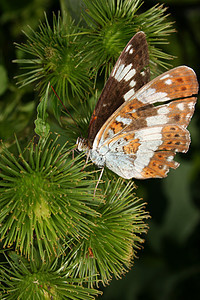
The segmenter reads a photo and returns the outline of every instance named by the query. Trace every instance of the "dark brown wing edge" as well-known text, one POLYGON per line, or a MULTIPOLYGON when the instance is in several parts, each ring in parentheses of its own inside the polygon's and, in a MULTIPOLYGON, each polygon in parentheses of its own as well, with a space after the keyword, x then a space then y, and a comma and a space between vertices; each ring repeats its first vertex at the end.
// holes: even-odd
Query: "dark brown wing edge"
POLYGON ((149 64, 149 59, 148 46, 144 32, 140 31, 134 35, 124 49, 119 57, 103 90, 97 103, 91 118, 89 126, 88 135, 88 141, 91 148, 95 137, 97 133, 102 126, 105 122, 113 113, 118 107, 122 105, 125 101, 123 97, 129 90, 134 88, 135 92, 149 81, 150 78, 150 74, 148 66, 149 64), (120 79, 120 74, 122 75, 123 68, 128 66, 130 67, 129 76, 120 79))

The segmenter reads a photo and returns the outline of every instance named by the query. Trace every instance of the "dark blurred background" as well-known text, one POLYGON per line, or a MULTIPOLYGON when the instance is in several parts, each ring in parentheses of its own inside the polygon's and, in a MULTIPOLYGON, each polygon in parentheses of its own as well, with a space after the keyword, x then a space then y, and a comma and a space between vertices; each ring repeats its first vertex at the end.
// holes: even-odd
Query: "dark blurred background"
MULTIPOLYGON (((107 300, 116 300, 120 299, 127 300, 175 300, 200 299, 200 104, 197 102, 196 111, 189 127, 192 141, 190 149, 186 155, 176 155, 176 160, 180 162, 180 167, 176 170, 171 170, 167 178, 161 180, 135 181, 138 187, 137 195, 144 198, 147 203, 147 209, 150 213, 149 231, 145 239, 144 249, 140 250, 132 268, 121 280, 113 280, 109 286, 103 289, 104 293, 100 299, 107 300)), ((58 0, 23 0, 19 1, 11 0, 0 0, 0 22, 1 26, 0 33, 0 97, 0 138, 10 138, 16 129, 25 135, 30 133, 26 123, 33 119, 34 95, 33 88, 29 87, 24 90, 17 90, 13 77, 18 73, 18 65, 11 62, 19 55, 12 43, 27 41, 22 32, 29 24, 33 29, 37 29, 38 19, 43 20, 45 10, 50 17, 52 10, 56 12, 61 8, 58 0), (20 123, 18 118, 20 115, 20 123)), ((158 1, 165 4, 168 8, 169 16, 168 20, 175 21, 174 27, 177 31, 169 37, 169 44, 162 49, 177 57, 172 61, 172 66, 188 65, 196 71, 198 77, 200 81, 200 0, 167 0, 169 1, 158 1)), ((142 7, 144 11, 159 2, 146 0, 142 7)), ((79 4, 78 0, 70 8, 75 18, 79 4)))

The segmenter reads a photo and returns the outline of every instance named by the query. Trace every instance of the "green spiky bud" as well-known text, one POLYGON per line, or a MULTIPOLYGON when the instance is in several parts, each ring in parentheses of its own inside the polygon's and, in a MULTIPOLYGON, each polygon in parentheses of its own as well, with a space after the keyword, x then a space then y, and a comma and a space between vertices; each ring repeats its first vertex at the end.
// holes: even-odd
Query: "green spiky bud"
POLYGON ((94 297, 101 293, 94 289, 84 287, 80 284, 81 279, 71 278, 71 267, 69 266, 64 269, 60 268, 60 261, 58 258, 49 260, 47 257, 44 263, 34 250, 34 258, 31 262, 12 252, 9 253, 9 256, 5 255, 7 262, 2 262, 0 266, 0 275, 1 279, 0 286, 0 293, 1 299, 5 299, 9 300, 14 299, 41 299, 46 300, 50 299, 63 300, 61 299, 72 300, 76 299, 83 300, 90 300, 95 299, 94 297))
POLYGON ((39 249, 40 254, 43 258, 45 250, 49 254, 58 253, 62 244, 66 245, 71 238, 80 239, 89 235, 91 222, 87 216, 97 216, 98 214, 95 209, 99 202, 99 197, 93 197, 94 182, 90 177, 89 173, 81 172, 84 162, 79 155, 72 161, 70 150, 65 150, 66 144, 61 147, 58 143, 58 135, 54 140, 49 138, 45 139, 40 139, 38 143, 33 140, 23 152, 19 148, 19 157, 15 157, 4 145, 2 148, 2 152, 0 156, 1 181, 0 188, 0 221, 1 225, 0 230, 0 236, 3 243, 4 247, 13 247, 26 256, 30 257, 34 245, 37 244, 39 249))
POLYGON ((47 86, 49 82, 53 85, 58 94, 64 99, 76 95, 83 98, 86 92, 87 94, 90 87, 90 83, 88 71, 88 62, 84 61, 78 38, 78 28, 75 26, 73 21, 65 13, 62 17, 53 15, 53 23, 52 29, 45 14, 45 23, 40 22, 38 32, 36 32, 29 27, 29 32, 23 32, 27 35, 27 40, 26 44, 16 44, 17 48, 29 55, 29 58, 19 59, 13 61, 23 65, 24 72, 20 75, 16 77, 18 80, 18 84, 22 87, 33 82, 37 83, 37 89, 39 89, 41 94, 44 95, 47 86))
POLYGON ((129 182, 128 184, 121 179, 116 180, 112 179, 112 182, 108 181, 101 187, 103 188, 106 202, 99 207, 100 217, 91 219, 96 226, 92 226, 92 232, 88 238, 75 243, 71 246, 72 250, 66 260, 67 265, 71 263, 76 266, 73 271, 73 275, 82 278, 88 278, 88 287, 98 286, 99 282, 103 283, 105 285, 109 283, 113 276, 118 279, 126 272, 129 270, 136 256, 136 251, 141 248, 141 245, 144 241, 141 235, 147 232, 148 225, 144 222, 149 217, 148 213, 144 210, 144 203, 136 197, 133 192, 134 188, 134 184, 129 182))
POLYGON ((47 17, 45 23, 40 23, 38 32, 31 30, 31 32, 26 32, 27 40, 26 44, 16 44, 17 48, 31 57, 14 60, 24 66, 24 73, 18 76, 18 83, 23 86, 33 82, 37 82, 37 86, 44 95, 48 82, 51 82, 55 89, 62 99, 69 99, 74 96, 85 97, 90 90, 93 83, 91 79, 98 74, 99 70, 105 69, 105 77, 107 78, 111 71, 120 53, 135 33, 141 30, 145 32, 149 46, 150 62, 150 66, 152 74, 158 74, 160 67, 168 68, 170 65, 168 61, 174 57, 162 51, 159 46, 167 43, 167 36, 174 31, 172 27, 172 23, 167 20, 166 8, 161 5, 156 5, 145 12, 139 13, 139 9, 142 5, 140 0, 91 0, 83 0, 85 5, 83 15, 84 20, 86 21, 87 27, 77 27, 67 13, 63 12, 62 17, 53 15, 53 25, 51 29, 47 17))
POLYGON ((146 35, 149 47, 150 61, 150 68, 152 73, 155 74, 159 73, 158 68, 162 67, 166 68, 170 66, 168 61, 173 57, 165 53, 160 49, 158 47, 163 44, 167 43, 166 37, 175 30, 172 29, 172 22, 167 21, 166 8, 158 4, 146 11, 141 13, 138 11, 142 4, 141 0, 116 0, 83 0, 85 6, 85 10, 83 16, 87 24, 91 31, 89 35, 87 35, 86 52, 92 57, 94 72, 97 75, 99 68, 105 68, 106 77, 109 75, 120 53, 128 42, 134 35, 138 31, 144 31, 146 35))

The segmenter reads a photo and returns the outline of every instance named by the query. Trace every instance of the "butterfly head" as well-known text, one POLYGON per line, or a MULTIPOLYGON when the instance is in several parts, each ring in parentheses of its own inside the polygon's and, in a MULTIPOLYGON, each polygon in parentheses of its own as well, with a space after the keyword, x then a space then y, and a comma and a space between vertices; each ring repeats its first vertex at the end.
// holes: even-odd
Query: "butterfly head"
POLYGON ((86 139, 82 138, 79 138, 78 136, 76 143, 78 151, 84 151, 88 152, 89 151, 89 147, 88 142, 86 139))

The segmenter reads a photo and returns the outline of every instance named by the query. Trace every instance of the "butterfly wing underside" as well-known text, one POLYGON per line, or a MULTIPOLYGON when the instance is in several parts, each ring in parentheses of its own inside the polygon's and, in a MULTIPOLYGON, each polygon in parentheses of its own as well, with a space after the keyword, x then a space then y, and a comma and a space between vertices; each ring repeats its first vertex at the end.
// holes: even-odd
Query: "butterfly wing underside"
POLYGON ((138 89, 149 81, 150 75, 148 66, 149 62, 148 47, 145 34, 142 32, 137 32, 134 36, 129 42, 122 52, 117 61, 103 90, 97 103, 90 121, 88 133, 88 141, 91 146, 97 133, 102 126, 115 110, 123 104, 126 99, 124 97, 130 90, 135 93, 138 89), (137 77, 137 81, 135 80, 137 77))
POLYGON ((93 150, 97 150, 101 155, 105 155, 105 162, 107 167, 122 177, 129 179, 133 177, 141 179, 152 178, 161 178, 166 176, 170 168, 177 168, 179 164, 173 160, 176 152, 187 152, 190 144, 190 134, 186 128, 188 125, 193 114, 196 101, 196 96, 198 92, 198 84, 195 73, 191 68, 184 66, 180 66, 162 74, 141 88, 134 96, 130 96, 125 103, 120 106, 110 117, 101 128, 96 137, 93 144, 93 150))

